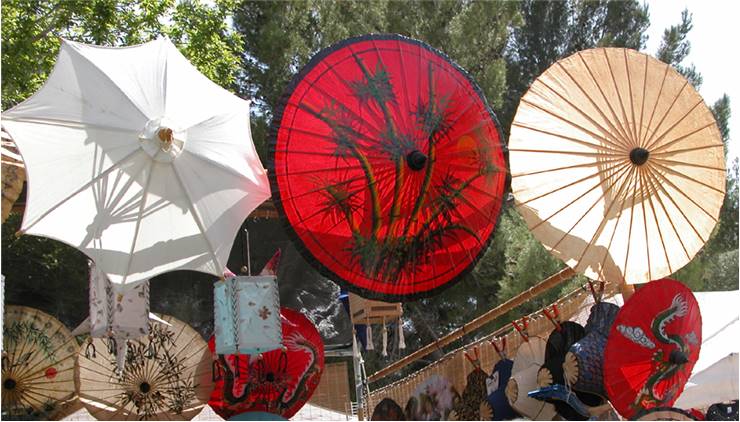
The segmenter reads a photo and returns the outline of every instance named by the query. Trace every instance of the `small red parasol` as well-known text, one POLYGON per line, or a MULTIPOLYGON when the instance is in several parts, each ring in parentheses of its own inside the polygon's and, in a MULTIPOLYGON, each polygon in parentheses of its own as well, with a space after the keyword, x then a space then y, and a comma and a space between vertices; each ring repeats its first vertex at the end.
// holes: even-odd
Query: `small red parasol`
POLYGON ((501 206, 507 172, 500 129, 480 89, 466 73, 443 54, 421 42, 398 35, 371 35, 348 39, 319 52, 293 80, 275 113, 270 141, 271 155, 269 166, 273 198, 287 228, 302 254, 326 276, 364 297, 390 302, 405 301, 433 294, 469 272, 488 246, 501 206))
MULTIPOLYGON (((299 312, 283 307, 280 312, 283 332, 284 348, 264 353, 257 356, 241 355, 214 355, 213 369, 214 389, 208 402, 217 414, 226 419, 245 412, 263 411, 290 418, 306 403, 318 385, 324 365, 324 349, 321 337, 314 325, 299 312)), ((215 338, 211 337, 209 344, 212 353, 215 349, 215 338)))
POLYGON ((614 408, 625 418, 631 418, 644 411, 654 408, 672 406, 682 391, 698 358, 701 344, 701 317, 698 304, 690 290, 680 282, 668 278, 649 282, 634 294, 621 309, 611 329, 605 350, 604 376, 607 393, 614 408))

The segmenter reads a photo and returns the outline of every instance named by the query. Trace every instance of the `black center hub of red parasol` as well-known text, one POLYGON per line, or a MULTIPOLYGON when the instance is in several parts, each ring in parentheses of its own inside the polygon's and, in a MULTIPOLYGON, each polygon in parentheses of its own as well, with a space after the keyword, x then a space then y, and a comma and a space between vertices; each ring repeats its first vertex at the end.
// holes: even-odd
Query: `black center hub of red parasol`
POLYGON ((407 155, 406 158, 407 163, 412 170, 417 171, 423 169, 425 165, 427 160, 427 156, 418 150, 414 150, 407 155))
POLYGON ((140 391, 144 394, 147 394, 151 389, 151 388, 150 384, 146 382, 142 382, 139 387, 140 391))
POLYGON ((640 147, 638 147, 631 150, 629 156, 632 163, 639 166, 644 164, 648 160, 649 156, 649 151, 640 147))
POLYGON ((274 382, 275 378, 275 377, 273 372, 270 372, 266 374, 266 380, 269 382, 274 382))
POLYGON ((14 379, 8 378, 3 383, 3 387, 8 390, 13 390, 16 386, 16 382, 14 379))

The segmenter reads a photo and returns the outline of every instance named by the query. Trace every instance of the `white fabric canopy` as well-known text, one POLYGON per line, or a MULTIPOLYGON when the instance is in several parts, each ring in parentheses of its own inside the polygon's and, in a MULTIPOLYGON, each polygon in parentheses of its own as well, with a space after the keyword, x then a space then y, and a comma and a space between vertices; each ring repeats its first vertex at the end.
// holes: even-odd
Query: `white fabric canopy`
POLYGON ((44 86, 29 99, 3 114, 3 125, 15 141, 24 159, 28 175, 28 198, 21 232, 57 239, 76 247, 92 258, 113 283, 133 283, 174 269, 187 269, 220 275, 225 267, 236 231, 251 211, 270 196, 269 182, 252 143, 249 122, 249 103, 224 90, 196 70, 168 39, 159 39, 145 44, 122 48, 108 48, 63 41, 55 67, 44 86))
POLYGON ((718 292, 698 292, 694 293, 699 305, 702 317, 702 343, 699 359, 693 369, 692 374, 683 392, 673 406, 686 409, 693 407, 704 408, 714 403, 738 399, 738 354, 740 347, 738 340, 740 333, 740 320, 737 306, 740 301, 740 291, 720 291, 718 292))
POLYGON ((715 403, 726 402, 739 399, 738 382, 738 353, 731 353, 724 358, 718 361, 709 367, 691 377, 681 395, 673 406, 683 409, 696 408, 705 408, 715 403))

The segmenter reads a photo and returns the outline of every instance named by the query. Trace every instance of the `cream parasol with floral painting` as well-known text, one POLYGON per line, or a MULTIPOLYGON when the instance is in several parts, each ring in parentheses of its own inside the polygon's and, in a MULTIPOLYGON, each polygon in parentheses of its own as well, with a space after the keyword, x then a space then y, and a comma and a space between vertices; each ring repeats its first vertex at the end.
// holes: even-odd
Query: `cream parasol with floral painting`
POLYGON ((96 338, 81 348, 78 358, 77 374, 80 400, 93 417, 99 420, 189 420, 201 412, 212 390, 212 357, 206 343, 198 333, 185 323, 170 316, 161 316, 169 325, 151 323, 149 336, 136 340, 128 340, 125 366, 122 372, 118 371, 115 350, 111 350, 103 339, 96 338))
POLYGON ((2 366, 2 419, 59 419, 75 410, 76 392, 74 381, 75 358, 79 349, 79 345, 69 331, 62 323, 46 313, 29 307, 9 305, 4 311, 2 366))

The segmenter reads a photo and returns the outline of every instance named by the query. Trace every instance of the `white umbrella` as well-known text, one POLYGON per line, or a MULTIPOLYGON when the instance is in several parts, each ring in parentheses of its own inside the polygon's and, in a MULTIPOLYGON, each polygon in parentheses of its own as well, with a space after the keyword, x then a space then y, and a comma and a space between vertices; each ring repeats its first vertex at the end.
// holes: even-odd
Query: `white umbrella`
POLYGON ((693 375, 689 380, 681 394, 674 404, 674 406, 682 409, 697 408, 706 408, 715 403, 729 402, 740 398, 738 387, 738 353, 732 353, 700 372, 693 375))
POLYGON ((29 194, 21 232, 55 238, 76 247, 90 256, 114 283, 133 283, 174 269, 187 269, 220 275, 225 267, 236 231, 250 212, 270 195, 268 180, 251 141, 249 121, 249 103, 224 90, 198 72, 168 39, 160 39, 145 44, 123 48, 108 48, 63 41, 56 65, 44 86, 30 99, 2 114, 4 127, 16 142, 26 164, 29 194))

